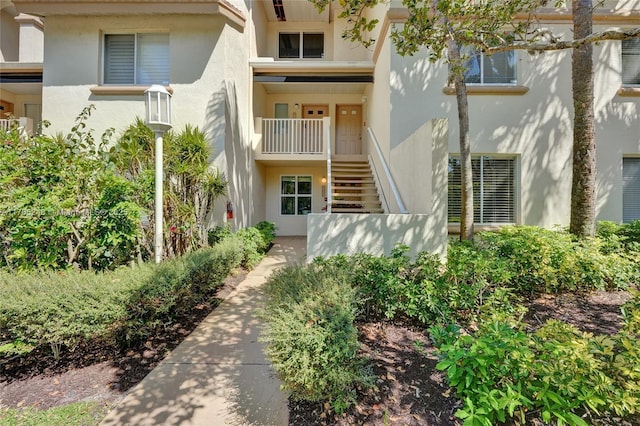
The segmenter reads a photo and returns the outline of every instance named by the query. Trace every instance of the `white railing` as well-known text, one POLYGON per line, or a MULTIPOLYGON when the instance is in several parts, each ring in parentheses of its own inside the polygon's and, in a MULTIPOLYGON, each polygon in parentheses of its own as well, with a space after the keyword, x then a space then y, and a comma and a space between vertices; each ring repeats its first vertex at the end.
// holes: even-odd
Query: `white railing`
MULTIPOLYGON (((409 213, 404 204, 394 180, 391 174, 391 172, 386 162, 372 128, 368 128, 369 142, 370 147, 369 151, 372 155, 374 152, 377 156, 376 160, 380 163, 384 172, 383 176, 384 176, 395 199, 398 209, 401 214, 407 214, 409 213), (373 146, 373 150, 370 148, 373 146)), ((383 185, 379 185, 386 203, 386 196, 383 190, 383 185)), ((381 176, 378 175, 379 180, 381 176)))
POLYGON ((262 154, 323 154, 324 150, 324 140, 323 119, 266 119, 262 118, 262 154))
POLYGON ((18 117, 20 118, 0 119, 0 130, 7 132, 17 128, 18 133, 23 137, 29 136, 33 134, 33 122, 31 118, 25 117, 18 117))

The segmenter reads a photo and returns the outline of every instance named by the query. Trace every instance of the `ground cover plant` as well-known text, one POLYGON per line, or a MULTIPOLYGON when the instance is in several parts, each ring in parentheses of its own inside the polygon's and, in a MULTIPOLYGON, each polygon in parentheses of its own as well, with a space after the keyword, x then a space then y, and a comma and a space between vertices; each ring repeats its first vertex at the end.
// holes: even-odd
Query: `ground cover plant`
MULTIPOLYGON (((428 421, 421 417, 423 424, 447 424, 484 425, 507 421, 518 424, 543 421, 564 424, 628 424, 626 418, 636 415, 640 406, 639 371, 637 317, 639 313, 637 296, 624 305, 619 327, 607 335, 585 333, 566 323, 555 321, 544 324, 523 323, 527 305, 540 296, 587 298, 591 291, 612 292, 633 288, 639 281, 637 241, 637 223, 621 226, 603 223, 597 239, 576 241, 568 233, 531 227, 506 228, 499 232, 479 235, 475 244, 457 243, 450 245, 446 264, 427 254, 410 260, 404 247, 397 247, 388 258, 368 255, 342 256, 315 260, 313 264, 290 280, 288 293, 305 293, 321 274, 343 277, 342 286, 355 297, 348 304, 357 306, 354 324, 360 331, 360 341, 369 333, 370 323, 400 322, 413 329, 429 330, 430 342, 421 341, 421 347, 436 346, 429 354, 439 359, 438 368, 421 373, 431 378, 441 369, 445 375, 439 385, 446 380, 460 400, 452 405, 444 422, 437 413, 428 421)), ((318 332, 315 317, 300 300, 284 296, 277 291, 270 294, 268 306, 278 307, 274 312, 302 312, 279 324, 274 313, 266 316, 268 327, 274 323, 281 334, 285 328, 303 341, 318 332)), ((300 354, 295 346, 278 344, 278 350, 269 353, 275 364, 300 354)), ((305 394, 291 385, 293 407, 305 407, 305 394)), ((282 370, 278 371, 286 386, 300 374, 300 370, 282 370)), ((372 391, 359 390, 358 397, 367 400, 380 383, 390 383, 380 374, 372 391)), ((353 383, 341 383, 345 392, 361 389, 364 383, 359 375, 353 383)), ((323 365, 305 365, 306 374, 321 374, 323 365)), ((374 411, 378 403, 356 404, 358 411, 374 411)), ((376 361, 374 368, 384 363, 376 352, 360 350, 376 361)), ((330 342, 328 353, 339 349, 342 342, 330 342)), ((309 422, 309 418, 294 409, 294 418, 309 422)), ((373 424, 388 424, 389 418, 382 415, 373 424)), ((348 419, 373 418, 351 413, 348 419)), ((326 411, 308 408, 311 413, 327 415, 326 411)), ((273 337, 265 334, 268 349, 273 337)), ((346 406, 333 404, 334 409, 346 410, 346 406)), ((428 359, 422 359, 419 365, 428 365, 428 359)))

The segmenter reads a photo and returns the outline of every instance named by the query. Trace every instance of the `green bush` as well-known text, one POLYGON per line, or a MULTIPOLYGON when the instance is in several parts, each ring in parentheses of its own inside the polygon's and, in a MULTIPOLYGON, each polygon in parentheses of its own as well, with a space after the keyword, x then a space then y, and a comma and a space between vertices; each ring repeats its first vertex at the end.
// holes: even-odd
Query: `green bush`
POLYGON ((243 266, 249 269, 253 269, 260 261, 263 257, 263 252, 260 251, 260 247, 265 247, 263 237, 259 230, 253 227, 243 228, 237 231, 235 235, 242 240, 243 244, 244 255, 243 266))
POLYGON ((276 232, 277 228, 275 223, 267 221, 260 221, 254 226, 262 235, 264 244, 258 249, 263 252, 268 251, 274 240, 276 236, 276 232))
POLYGON ((149 337, 157 327, 170 325, 182 314, 191 310, 195 305, 207 301, 232 268, 238 267, 242 259, 241 242, 235 238, 223 242, 215 247, 193 252, 181 258, 168 261, 157 266, 148 264, 129 268, 123 267, 110 272, 52 271, 11 274, 0 271, 0 356, 7 356, 12 353, 24 353, 36 347, 49 346, 56 357, 64 346, 71 349, 87 340, 102 341, 106 344, 129 344, 134 340, 149 337))
POLYGON ((127 316, 126 303, 135 289, 150 279, 154 273, 154 267, 147 265, 131 268, 122 267, 111 272, 98 273, 71 271, 52 271, 11 274, 7 272, 0 272, 0 342, 14 343, 21 342, 32 347, 50 346, 56 356, 63 346, 71 348, 89 339, 108 339, 115 323, 127 316))
POLYGON ((221 226, 217 226, 212 229, 208 230, 208 245, 212 246, 233 235, 233 233, 229 224, 221 226))
POLYGON ((192 310, 194 306, 207 301, 216 289, 229 274, 231 270, 239 266, 242 259, 242 244, 237 238, 229 238, 210 248, 205 248, 189 253, 184 256, 164 262, 156 267, 152 276, 133 291, 126 304, 127 315, 120 326, 121 330, 118 335, 122 343, 126 345, 149 336, 156 328, 175 323, 178 318, 192 310))
POLYGON ((267 302, 262 315, 266 323, 260 338, 266 343, 266 353, 278 375, 294 398, 315 401, 329 399, 339 413, 354 401, 356 386, 371 384, 371 377, 361 359, 357 356, 358 348, 357 331, 354 325, 357 304, 355 291, 345 274, 335 268, 311 266, 295 266, 282 269, 271 277, 266 286, 267 302))
POLYGON ((637 264, 624 256, 613 253, 607 254, 601 250, 603 243, 597 239, 575 240, 569 233, 528 226, 504 227, 500 231, 482 233, 478 238, 478 246, 484 250, 488 250, 490 256, 503 259, 511 272, 511 285, 519 291, 530 292, 549 292, 580 291, 610 288, 626 288, 631 283, 637 281, 639 272, 637 264))
POLYGON ((448 381, 465 404, 455 415, 465 420, 465 424, 491 424, 496 421, 504 422, 510 418, 515 418, 522 424, 526 423, 527 413, 537 413, 546 424, 553 421, 559 424, 587 425, 579 415, 588 410, 596 415, 609 414, 623 416, 637 413, 640 407, 640 350, 637 346, 640 316, 634 306, 633 313, 623 329, 614 336, 596 336, 578 331, 574 326, 551 320, 533 335, 499 321, 484 323, 474 335, 463 334, 458 330, 440 326, 432 327, 431 332, 438 347, 441 359, 436 368, 446 371, 448 381))

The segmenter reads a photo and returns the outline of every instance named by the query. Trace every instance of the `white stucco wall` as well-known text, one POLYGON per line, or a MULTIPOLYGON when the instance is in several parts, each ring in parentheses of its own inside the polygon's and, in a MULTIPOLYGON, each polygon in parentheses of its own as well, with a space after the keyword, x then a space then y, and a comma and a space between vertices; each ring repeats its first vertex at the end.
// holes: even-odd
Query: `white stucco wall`
MULTIPOLYGON (((570 207, 573 105, 571 99, 571 75, 570 52, 564 51, 531 56, 524 52, 518 52, 518 82, 529 89, 525 95, 469 95, 470 133, 473 154, 502 154, 516 157, 518 164, 518 223, 549 227, 568 224, 570 207)), ((604 42, 594 48, 594 59, 597 65, 595 113, 596 117, 598 204, 598 219, 620 221, 622 217, 622 196, 621 177, 622 154, 640 153, 640 121, 638 117, 640 97, 620 97, 616 93, 620 86, 620 42, 604 42)), ((447 66, 429 63, 425 51, 411 57, 401 57, 391 48, 390 134, 389 142, 391 153, 433 116, 449 118, 449 153, 459 153, 457 108, 454 96, 442 93, 447 79, 447 66)))
POLYGON ((0 13, 0 62, 18 61, 19 57, 19 24, 14 19, 14 14, 9 13, 8 9, 3 8, 0 13))
MULTIPOLYGON (((43 99, 43 118, 52 122, 51 133, 69 131, 78 113, 87 105, 94 104, 96 108, 88 122, 98 138, 105 129, 112 127, 119 133, 133 122, 136 116, 144 117, 144 101, 142 95, 92 94, 91 88, 101 83, 102 43, 103 34, 113 32, 170 32, 170 85, 174 92, 172 99, 172 119, 175 131, 180 131, 187 124, 197 126, 206 132, 213 150, 212 164, 223 172, 229 183, 228 198, 234 203, 235 215, 233 223, 235 227, 247 226, 253 222, 256 206, 252 199, 253 174, 256 170, 251 154, 252 120, 250 102, 249 35, 243 29, 227 24, 222 16, 216 15, 162 16, 51 17, 47 18, 43 99)), ((219 200, 215 216, 217 221, 224 220, 226 200, 219 200)), ((257 205, 257 211, 264 211, 264 206, 257 205)))

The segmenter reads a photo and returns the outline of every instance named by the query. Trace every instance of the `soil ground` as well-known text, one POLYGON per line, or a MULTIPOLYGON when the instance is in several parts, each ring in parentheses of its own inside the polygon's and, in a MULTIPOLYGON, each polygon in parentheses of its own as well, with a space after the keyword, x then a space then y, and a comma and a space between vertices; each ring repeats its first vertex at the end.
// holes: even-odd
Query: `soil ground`
MULTIPOLYGON (((422 426, 461 425, 454 415, 461 404, 445 381, 444 374, 435 370, 437 360, 426 331, 406 324, 386 322, 359 323, 361 352, 371 360, 377 384, 374 389, 360 391, 356 405, 340 416, 332 415, 327 404, 290 401, 290 425, 310 426, 315 425, 418 425, 422 426)), ((0 407, 20 407, 33 406, 42 409, 79 401, 98 401, 108 406, 117 403, 128 389, 137 383, 163 359, 169 351, 179 344, 218 303, 201 306, 175 326, 124 353, 100 346, 77 348, 72 352, 64 352, 60 360, 55 360, 46 353, 34 353, 26 359, 2 360, 0 382, 0 407)), ((617 331, 621 323, 620 306, 630 297, 628 292, 597 292, 585 295, 540 296, 531 302, 525 320, 534 328, 550 318, 568 321, 584 331, 611 334, 617 331)), ((604 419, 600 425, 640 426, 640 418, 630 419, 604 419)), ((243 279, 242 275, 228 279, 217 296, 220 301, 243 279)))

